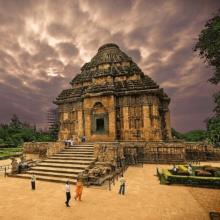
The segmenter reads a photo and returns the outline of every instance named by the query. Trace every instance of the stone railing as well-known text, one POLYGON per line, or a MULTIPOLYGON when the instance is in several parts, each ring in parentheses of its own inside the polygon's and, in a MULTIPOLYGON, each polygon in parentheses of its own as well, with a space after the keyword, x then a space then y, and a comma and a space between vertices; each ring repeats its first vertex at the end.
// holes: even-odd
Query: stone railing
POLYGON ((215 148, 211 145, 207 143, 203 142, 193 142, 173 141, 167 142, 157 141, 153 142, 135 141, 124 141, 122 142, 106 142, 95 143, 94 150, 95 158, 97 158, 97 161, 104 162, 114 162, 118 159, 123 159, 127 155, 128 157, 133 154, 138 156, 138 158, 142 157, 142 161, 146 163, 170 163, 192 161, 220 161, 220 148, 215 148))
POLYGON ((44 159, 57 153, 64 149, 65 145, 64 146, 64 142, 25 142, 23 145, 23 153, 26 159, 27 160, 31 159, 35 160, 39 160, 44 159))
POLYGON ((94 148, 94 157, 98 160, 96 161, 105 162, 111 162, 116 161, 117 157, 122 157, 123 155, 123 148, 119 143, 115 142, 102 142, 100 143, 95 143, 94 148))

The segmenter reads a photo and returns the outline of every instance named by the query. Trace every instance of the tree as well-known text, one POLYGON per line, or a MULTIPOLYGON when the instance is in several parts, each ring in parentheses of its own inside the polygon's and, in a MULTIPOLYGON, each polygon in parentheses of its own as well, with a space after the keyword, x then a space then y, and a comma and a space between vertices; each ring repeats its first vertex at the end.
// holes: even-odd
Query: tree
POLYGON ((207 138, 207 134, 206 131, 202 130, 192 130, 194 131, 190 131, 183 134, 184 138, 185 141, 194 142, 203 141, 207 138))
POLYGON ((35 127, 30 126, 30 124, 22 122, 19 120, 18 116, 14 115, 13 115, 10 123, 8 124, 0 124, 0 144, 10 146, 20 146, 23 142, 38 141, 52 141, 53 139, 49 133, 47 132, 38 132, 35 127))
POLYGON ((176 138, 176 139, 192 142, 197 142, 206 140, 207 136, 207 132, 204 130, 195 130, 184 133, 181 133, 177 131, 173 128, 171 129, 172 135, 172 136, 176 138))
MULTIPOLYGON (((197 43, 195 44, 194 51, 198 51, 201 58, 204 59, 207 64, 214 69, 213 74, 209 80, 209 82, 217 86, 220 82, 220 9, 217 14, 206 23, 204 28, 201 32, 198 39, 197 43)), ((207 120, 207 133, 208 139, 214 144, 219 146, 220 140, 220 91, 213 95, 215 104, 216 105, 213 111, 215 115, 211 118, 207 120)))
POLYGON ((176 139, 184 139, 184 138, 183 134, 179 132, 173 128, 171 128, 171 133, 173 138, 176 139))

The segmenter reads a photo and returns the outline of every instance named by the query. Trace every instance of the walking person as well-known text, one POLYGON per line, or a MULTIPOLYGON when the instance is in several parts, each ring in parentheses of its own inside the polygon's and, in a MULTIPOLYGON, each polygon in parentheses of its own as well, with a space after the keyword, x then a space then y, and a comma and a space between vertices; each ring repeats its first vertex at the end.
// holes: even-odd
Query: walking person
POLYGON ((69 181, 66 181, 65 187, 66 195, 66 202, 65 203, 67 207, 71 207, 69 205, 70 198, 71 200, 70 186, 69 181))
POLYGON ((120 194, 124 195, 125 193, 125 183, 126 181, 124 177, 123 178, 123 174, 122 174, 119 180, 120 184, 119 194, 120 194))
POLYGON ((36 184, 36 178, 34 174, 32 174, 31 180, 31 184, 32 190, 35 190, 36 184))
POLYGON ((81 180, 79 179, 77 179, 76 190, 76 196, 74 197, 76 201, 78 199, 79 201, 83 201, 81 199, 83 188, 83 184, 81 180))

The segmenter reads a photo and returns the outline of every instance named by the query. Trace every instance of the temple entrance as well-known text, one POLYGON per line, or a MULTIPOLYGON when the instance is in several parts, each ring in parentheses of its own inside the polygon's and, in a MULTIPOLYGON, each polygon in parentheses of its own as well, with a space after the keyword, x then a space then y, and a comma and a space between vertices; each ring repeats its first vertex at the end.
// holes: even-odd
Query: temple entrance
POLYGON ((108 113, 106 109, 104 107, 102 103, 98 102, 94 105, 94 106, 92 110, 91 117, 91 133, 94 134, 100 134, 98 135, 107 134, 108 132, 108 125, 109 127, 108 118, 108 113))
POLYGON ((103 132, 104 130, 104 118, 98 118, 100 119, 96 119, 96 131, 99 132, 103 132))

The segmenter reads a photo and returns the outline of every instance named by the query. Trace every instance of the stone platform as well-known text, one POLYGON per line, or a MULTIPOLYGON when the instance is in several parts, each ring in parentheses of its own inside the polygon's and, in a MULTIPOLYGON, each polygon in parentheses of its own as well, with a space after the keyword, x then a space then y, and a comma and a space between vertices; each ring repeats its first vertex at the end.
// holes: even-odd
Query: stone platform
POLYGON ((90 166, 91 163, 95 161, 94 154, 94 150, 93 145, 85 144, 79 144, 81 145, 76 145, 65 148, 60 152, 55 154, 44 160, 40 162, 38 162, 36 166, 34 166, 29 170, 24 173, 18 174, 10 174, 9 177, 24 178, 31 179, 32 174, 35 174, 37 180, 56 182, 66 182, 67 178, 71 183, 75 184, 78 174, 80 173, 90 166))
MULTIPOLYGON (((156 175, 156 167, 163 168, 171 167, 167 165, 161 165, 145 164, 144 167, 129 167, 125 174, 126 181, 126 192, 125 196, 118 195, 119 185, 119 181, 116 181, 110 192, 108 186, 96 187, 84 187, 82 198, 82 202, 76 202, 73 198, 75 194, 75 186, 71 185, 72 200, 70 202, 70 208, 67 208, 64 203, 65 199, 65 191, 64 184, 60 184, 41 181, 36 181, 36 190, 32 192, 31 187, 30 180, 25 179, 5 178, 0 175, 0 220, 25 220, 29 219, 34 220, 64 220, 68 219, 93 220, 176 220, 210 220, 209 216, 209 212, 220 212, 220 190, 216 189, 197 188, 181 186, 160 185, 159 181, 156 175)), ((220 166, 220 163, 216 164, 210 164, 214 166, 220 166)))

